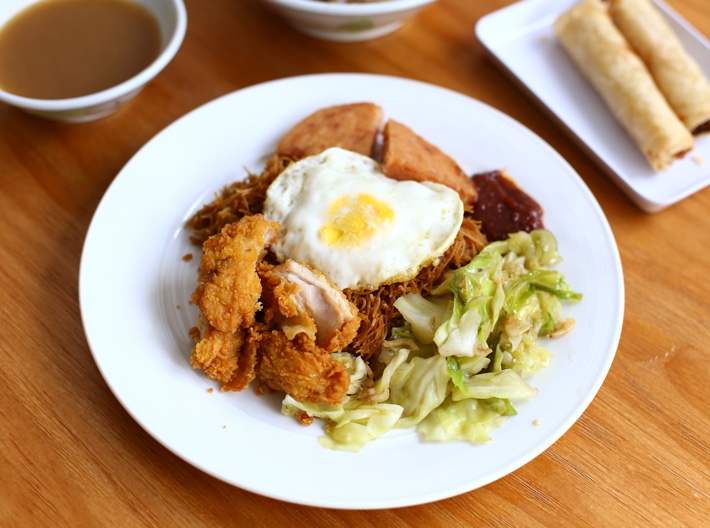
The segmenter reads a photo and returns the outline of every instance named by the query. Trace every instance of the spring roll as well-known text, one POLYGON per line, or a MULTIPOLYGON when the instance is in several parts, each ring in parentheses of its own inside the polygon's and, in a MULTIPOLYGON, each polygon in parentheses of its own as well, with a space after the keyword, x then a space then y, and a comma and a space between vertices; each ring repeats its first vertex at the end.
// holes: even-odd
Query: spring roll
POLYGON ((606 5, 600 0, 583 0, 559 17, 553 26, 559 41, 583 74, 603 99, 617 120, 629 134, 655 170, 666 170, 674 160, 683 156, 693 148, 695 140, 671 108, 641 60, 629 47, 626 41, 611 19, 606 5))
POLYGON ((710 86, 701 68, 695 60, 688 55, 682 44, 660 11, 648 0, 609 0, 610 12, 613 20, 632 48, 646 65, 655 81, 675 112, 690 131, 696 135, 710 131, 710 86))

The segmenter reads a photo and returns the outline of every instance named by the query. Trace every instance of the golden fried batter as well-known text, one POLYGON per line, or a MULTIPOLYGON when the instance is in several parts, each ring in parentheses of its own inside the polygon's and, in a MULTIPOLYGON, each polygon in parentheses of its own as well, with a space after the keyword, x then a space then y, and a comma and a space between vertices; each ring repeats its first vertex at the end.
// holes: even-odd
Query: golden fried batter
POLYGON ((317 347, 314 342, 304 333, 299 333, 290 341, 281 329, 259 334, 259 345, 260 361, 257 368, 257 375, 259 379, 273 389, 284 391, 298 401, 339 405, 345 397, 350 383, 350 377, 345 367, 328 353, 317 347))
POLYGON ((226 225, 218 234, 211 237, 203 243, 203 254, 200 266, 199 283, 191 298, 191 302, 199 307, 211 326, 222 332, 234 332, 240 327, 248 327, 254 324, 255 314, 260 307, 258 302, 261 294, 261 284, 255 269, 265 247, 273 242, 279 234, 279 223, 266 221, 262 215, 254 215, 242 218, 239 222, 226 225))
POLYGON ((285 391, 297 400, 335 405, 341 403, 349 386, 350 377, 346 369, 330 355, 348 345, 356 335, 360 320, 356 307, 345 298, 344 294, 321 273, 306 265, 292 260, 288 260, 282 264, 270 268, 262 273, 263 286, 264 322, 275 329, 259 336, 259 353, 260 359, 257 369, 258 378, 272 388, 285 391))
POLYGON ((264 320, 265 324, 281 329, 290 340, 298 333, 304 333, 315 342, 317 329, 315 322, 312 317, 308 314, 298 296, 300 289, 297 284, 286 281, 278 272, 271 269, 261 275, 263 288, 262 301, 264 308, 264 320))
POLYGON ((221 391, 240 391, 246 388, 251 381, 256 377, 256 367, 258 360, 257 349, 258 345, 258 341, 253 338, 254 331, 253 327, 248 330, 246 342, 240 353, 236 370, 230 380, 222 385, 221 391))
POLYGON ((194 369, 203 369, 207 376, 221 382, 221 391, 242 391, 256 377, 257 351, 258 342, 252 338, 252 331, 240 327, 233 333, 222 332, 212 327, 200 314, 199 319, 200 329, 194 328, 191 334, 196 342, 190 361, 194 369))
POLYGON ((243 390, 256 376, 269 387, 286 392, 299 400, 337 405, 342 402, 349 385, 349 375, 344 367, 331 357, 331 352, 348 345, 356 334, 360 321, 356 307, 321 273, 307 266, 290 260, 277 266, 261 262, 262 252, 278 236, 278 224, 265 221, 262 215, 253 215, 227 225, 219 233, 205 241, 200 270, 200 284, 192 296, 200 311, 191 362, 195 368, 202 368, 209 377, 221 382, 223 390, 243 390), (263 322, 256 321, 256 314, 264 302, 263 322))
POLYGON ((217 330, 206 321, 203 315, 199 315, 198 329, 199 335, 195 336, 197 342, 192 352, 191 363, 193 367, 203 369, 208 377, 219 381, 224 384, 229 383, 237 371, 240 353, 245 341, 245 330, 241 328, 234 332, 227 333, 217 330))
POLYGON ((282 264, 273 267, 263 274, 264 292, 265 319, 268 324, 272 319, 283 329, 290 339, 298 332, 305 332, 321 348, 329 352, 340 351, 351 342, 356 333, 360 323, 357 307, 347 299, 343 292, 339 289, 319 271, 303 263, 289 259, 282 264))

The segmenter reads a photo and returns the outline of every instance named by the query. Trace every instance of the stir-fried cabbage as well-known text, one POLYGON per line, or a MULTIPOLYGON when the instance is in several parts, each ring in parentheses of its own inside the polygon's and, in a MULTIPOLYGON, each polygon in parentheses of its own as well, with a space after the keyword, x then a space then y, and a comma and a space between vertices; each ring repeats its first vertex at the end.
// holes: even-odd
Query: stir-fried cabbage
POLYGON ((416 426, 422 438, 428 441, 466 440, 475 444, 490 440, 489 433, 516 412, 510 401, 534 398, 538 391, 524 380, 534 372, 549 365, 552 355, 536 341, 541 336, 556 337, 573 329, 574 321, 563 316, 561 301, 579 301, 582 296, 571 289, 560 273, 547 268, 561 261, 555 238, 547 229, 513 234, 508 239, 489 244, 467 265, 457 270, 430 295, 408 294, 394 302, 406 323, 395 329, 378 356, 379 368, 375 376, 361 358, 343 352, 333 355, 347 367, 351 375, 351 386, 345 401, 336 407, 298 402, 287 396, 283 403, 284 414, 295 414, 300 411, 327 421, 321 444, 328 448, 358 451, 367 442, 396 427, 416 426))

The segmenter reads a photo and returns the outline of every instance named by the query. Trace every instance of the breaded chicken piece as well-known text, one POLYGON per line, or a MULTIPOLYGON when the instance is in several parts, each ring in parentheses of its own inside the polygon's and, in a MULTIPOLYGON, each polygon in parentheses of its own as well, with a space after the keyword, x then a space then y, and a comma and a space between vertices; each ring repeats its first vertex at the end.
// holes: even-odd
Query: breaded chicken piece
POLYGON ((206 321, 203 314, 199 314, 198 319, 197 335, 193 335, 196 341, 196 345, 192 352, 191 363, 193 367, 204 370, 208 377, 224 383, 229 383, 238 367, 239 356, 245 341, 246 330, 239 328, 234 332, 227 333, 217 330, 206 321))
POLYGON ((317 347, 305 332, 298 334, 290 341, 282 330, 276 330, 259 334, 259 352, 261 357, 257 369, 257 375, 259 379, 273 389, 284 391, 298 401, 334 405, 339 405, 345 398, 350 382, 350 376, 345 367, 328 353, 317 347))
POLYGON ((208 376, 221 382, 223 390, 243 390, 256 377, 273 389, 284 391, 300 401, 337 405, 343 401, 350 383, 350 377, 345 367, 331 356, 331 352, 345 348, 356 335, 360 320, 357 308, 321 273, 303 264, 290 260, 275 266, 261 261, 263 250, 278 237, 279 227, 277 223, 268 222, 259 214, 225 226, 219 234, 209 238, 204 244, 200 272, 200 283, 192 297, 192 302, 199 307, 198 326, 192 333, 196 341, 191 360, 193 366, 204 370, 208 376), (257 322, 255 315, 264 303, 263 322, 257 322))
POLYGON ((429 181, 443 184, 457 191, 465 204, 474 204, 477 194, 475 185, 454 160, 438 148, 419 136, 406 126, 390 119, 384 127, 382 172, 392 179, 400 180, 429 181))
POLYGON ((259 335, 259 353, 260 359, 257 369, 259 379, 275 390, 283 390, 299 401, 337 405, 342 403, 349 386, 350 378, 345 367, 331 356, 332 352, 340 350, 349 344, 356 335, 360 320, 356 307, 321 273, 303 264, 290 260, 263 273, 265 325, 275 326, 274 330, 259 335))
POLYGON ((221 391, 241 391, 255 378, 256 352, 247 340, 247 330, 240 327, 234 332, 221 332, 209 324, 202 313, 198 317, 198 327, 192 331, 197 345, 193 348, 191 362, 193 368, 204 370, 207 376, 221 382, 221 391))
POLYGON ((230 380, 223 384, 221 388, 222 391, 240 391, 245 389, 251 381, 255 379, 256 375, 256 368, 258 361, 258 341, 253 339, 254 331, 254 326, 247 331, 246 342, 239 354, 237 367, 230 380))
POLYGON ((192 352, 191 363, 194 368, 203 369, 208 377, 222 382, 221 390, 242 391, 256 376, 255 369, 258 358, 255 342, 249 339, 253 332, 251 328, 255 323, 255 314, 260 308, 261 282, 256 270, 266 247, 277 238, 279 230, 279 223, 267 222, 260 214, 243 218, 238 222, 226 225, 218 234, 211 237, 204 243, 199 278, 200 283, 191 297, 191 302, 200 308, 196 329, 190 332, 196 342, 192 352))
POLYGON ((340 351, 351 342, 357 332, 360 322, 357 307, 346 298, 343 292, 331 283, 322 273, 307 265, 290 259, 262 274, 264 290, 265 320, 267 324, 274 320, 291 340, 297 333, 304 332, 322 349, 328 352, 340 351))
POLYGON ((235 332, 239 327, 248 327, 254 324, 255 314, 260 307, 261 283, 256 271, 257 262, 263 257, 264 248, 275 241, 279 233, 279 223, 266 221, 262 215, 245 216, 236 223, 227 224, 219 233, 205 240, 199 272, 199 284, 191 297, 191 302, 198 306, 211 326, 222 332, 229 333, 235 332))
POLYGON ((319 110, 304 119, 282 137, 277 147, 276 154, 297 159, 317 154, 331 147, 338 147, 365 155, 372 156, 377 137, 382 124, 383 114, 382 108, 373 103, 365 102, 328 107, 319 110))
POLYGON ((287 281, 279 271, 272 268, 261 275, 263 288, 262 301, 264 308, 264 323, 270 327, 282 330, 288 339, 293 339, 297 333, 304 333, 315 342, 317 330, 316 324, 312 317, 307 313, 299 296, 300 287, 294 283, 287 281))

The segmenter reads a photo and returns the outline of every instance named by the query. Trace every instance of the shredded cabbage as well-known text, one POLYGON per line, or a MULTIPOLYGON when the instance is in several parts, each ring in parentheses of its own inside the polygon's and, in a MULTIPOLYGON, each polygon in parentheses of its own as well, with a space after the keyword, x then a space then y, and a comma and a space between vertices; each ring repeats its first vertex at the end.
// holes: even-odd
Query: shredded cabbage
POLYGON ((466 440, 477 445, 490 440, 489 432, 501 425, 508 412, 508 407, 504 400, 496 399, 487 400, 469 399, 457 401, 448 398, 442 405, 429 414, 419 427, 419 431, 424 440, 432 441, 466 440))
POLYGON ((510 400, 534 398, 539 391, 524 380, 534 372, 549 365, 553 356, 537 342, 539 336, 553 337, 568 332, 575 321, 564 317, 561 301, 579 301, 583 296, 573 291, 560 273, 547 268, 561 261, 554 236, 545 229, 511 234, 508 239, 489 244, 467 265, 459 269, 430 295, 407 294, 394 303, 405 320, 404 326, 394 328, 378 357, 379 366, 375 375, 361 358, 347 353, 333 354, 351 373, 351 385, 344 403, 336 407, 297 402, 287 395, 281 408, 286 415, 301 411, 326 420, 325 435, 318 440, 330 449, 358 451, 368 442, 395 428, 416 426, 422 439, 429 441, 465 440, 475 444, 490 440, 490 432, 501 425, 505 418, 517 414, 510 400))
POLYGON ((450 379, 447 369, 446 359, 437 354, 429 358, 415 357, 399 366, 393 374, 390 389, 390 401, 401 406, 403 410, 402 417, 396 426, 400 427, 409 427, 417 424, 442 403, 447 394, 450 379))

